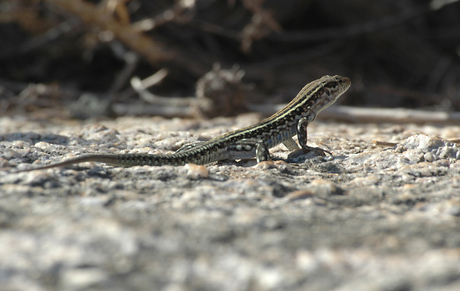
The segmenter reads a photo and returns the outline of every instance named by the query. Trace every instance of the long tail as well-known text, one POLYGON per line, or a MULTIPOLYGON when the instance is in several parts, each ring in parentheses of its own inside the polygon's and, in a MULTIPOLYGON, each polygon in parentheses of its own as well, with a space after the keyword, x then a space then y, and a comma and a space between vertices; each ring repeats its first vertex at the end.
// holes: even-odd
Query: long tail
POLYGON ((47 169, 58 167, 63 167, 75 164, 86 162, 98 162, 105 163, 113 165, 119 165, 118 160, 119 155, 86 155, 82 156, 71 159, 56 163, 53 163, 49 165, 34 168, 22 170, 15 171, 15 173, 24 172, 47 169))
POLYGON ((99 162, 109 164, 115 166, 129 167, 132 166, 145 166, 143 165, 154 166, 170 165, 177 166, 184 165, 191 162, 198 164, 205 164, 217 160, 213 155, 201 155, 199 150, 191 154, 182 153, 166 154, 118 154, 84 155, 79 157, 48 165, 34 168, 16 171, 16 173, 47 169, 58 167, 62 167, 85 162, 99 162))

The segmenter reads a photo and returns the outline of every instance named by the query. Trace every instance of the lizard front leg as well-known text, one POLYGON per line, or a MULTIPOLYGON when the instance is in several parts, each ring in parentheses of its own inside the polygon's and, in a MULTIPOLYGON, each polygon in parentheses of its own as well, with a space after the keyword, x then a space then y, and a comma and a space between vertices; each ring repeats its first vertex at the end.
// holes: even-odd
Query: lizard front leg
POLYGON ((299 120, 299 121, 297 125, 297 133, 298 141, 303 151, 307 153, 307 152, 314 151, 316 155, 321 156, 326 156, 326 153, 330 155, 332 155, 332 153, 326 150, 322 149, 318 147, 313 147, 307 146, 307 127, 309 123, 308 119, 304 117, 299 120))

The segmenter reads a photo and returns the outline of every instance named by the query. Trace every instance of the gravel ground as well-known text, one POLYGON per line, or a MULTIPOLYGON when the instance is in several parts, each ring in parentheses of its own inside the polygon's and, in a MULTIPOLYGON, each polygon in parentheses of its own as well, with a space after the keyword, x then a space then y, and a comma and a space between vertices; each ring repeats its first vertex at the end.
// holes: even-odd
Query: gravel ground
POLYGON ((83 122, 40 119, 22 116, 0 118, 0 272, 0 290, 386 290, 460 290, 460 151, 456 144, 446 141, 460 137, 460 126, 443 127, 387 124, 348 124, 317 121, 309 126, 309 145, 320 146, 333 152, 333 157, 319 158, 313 154, 292 158, 282 145, 271 150, 275 161, 256 165, 255 161, 231 161, 203 166, 197 165, 119 168, 97 163, 85 163, 69 167, 13 174, 10 168, 26 169, 33 163, 37 166, 87 153, 165 153, 173 151, 188 143, 207 139, 262 120, 257 114, 246 114, 235 118, 218 118, 208 121, 153 118, 123 118, 83 122), (392 142, 398 145, 375 146, 372 141, 392 142))

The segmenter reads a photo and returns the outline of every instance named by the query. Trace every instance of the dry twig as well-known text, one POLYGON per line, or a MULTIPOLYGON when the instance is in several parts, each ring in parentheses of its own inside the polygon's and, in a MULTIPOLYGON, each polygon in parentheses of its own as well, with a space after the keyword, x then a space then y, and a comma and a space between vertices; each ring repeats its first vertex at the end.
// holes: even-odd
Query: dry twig
POLYGON ((174 58, 174 54, 168 51, 159 43, 144 35, 130 25, 121 23, 108 13, 102 14, 98 7, 92 3, 80 0, 74 0, 70 1, 66 0, 47 0, 45 1, 71 13, 79 17, 84 23, 97 26, 103 31, 109 31, 114 34, 114 37, 118 39, 126 45, 139 53, 147 59, 150 63, 155 64, 162 61, 170 60, 174 58))

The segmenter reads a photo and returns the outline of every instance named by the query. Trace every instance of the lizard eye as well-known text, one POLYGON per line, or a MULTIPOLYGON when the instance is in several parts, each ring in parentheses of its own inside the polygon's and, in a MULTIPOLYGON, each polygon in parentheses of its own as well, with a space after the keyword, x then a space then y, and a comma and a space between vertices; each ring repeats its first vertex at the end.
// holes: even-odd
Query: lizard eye
POLYGON ((333 92, 337 91, 339 86, 338 82, 331 82, 331 83, 327 85, 328 86, 324 88, 327 89, 329 94, 330 94, 331 90, 333 92))

